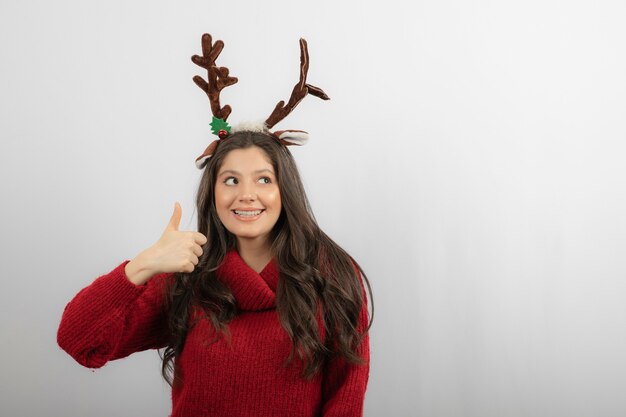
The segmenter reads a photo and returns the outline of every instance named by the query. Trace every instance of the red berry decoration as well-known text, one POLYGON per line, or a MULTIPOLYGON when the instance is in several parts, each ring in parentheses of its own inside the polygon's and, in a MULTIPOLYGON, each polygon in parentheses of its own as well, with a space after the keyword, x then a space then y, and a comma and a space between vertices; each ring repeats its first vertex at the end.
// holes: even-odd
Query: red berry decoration
POLYGON ((223 139, 227 137, 228 136, 228 132, 225 130, 224 129, 220 129, 218 132, 218 137, 221 139, 223 139))

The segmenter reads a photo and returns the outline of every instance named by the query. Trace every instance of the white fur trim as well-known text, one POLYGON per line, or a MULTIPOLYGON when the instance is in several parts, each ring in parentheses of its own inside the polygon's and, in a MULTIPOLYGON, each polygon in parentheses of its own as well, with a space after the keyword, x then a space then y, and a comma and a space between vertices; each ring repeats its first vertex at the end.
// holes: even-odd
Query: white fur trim
POLYGON ((266 126, 264 121, 259 120, 257 121, 247 121, 241 122, 231 128, 231 133, 242 131, 263 132, 267 132, 268 130, 266 126))

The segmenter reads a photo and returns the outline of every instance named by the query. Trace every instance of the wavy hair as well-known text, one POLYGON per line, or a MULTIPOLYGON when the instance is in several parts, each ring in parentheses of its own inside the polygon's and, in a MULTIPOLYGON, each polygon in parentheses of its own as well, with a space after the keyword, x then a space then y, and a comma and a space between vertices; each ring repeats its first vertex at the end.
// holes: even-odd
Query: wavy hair
POLYGON ((165 305, 167 310, 170 342, 161 356, 163 377, 172 388, 180 379, 174 361, 182 352, 188 332, 196 322, 189 324, 191 309, 197 305, 204 313, 203 319, 208 319, 216 330, 216 337, 208 343, 214 343, 220 335, 229 337, 228 324, 237 314, 236 300, 228 287, 216 278, 216 272, 229 250, 236 248, 236 237, 225 228, 218 217, 214 200, 217 175, 225 157, 230 151, 255 146, 261 148, 272 163, 277 178, 282 207, 279 217, 270 234, 272 256, 276 259, 280 274, 276 295, 276 308, 281 324, 292 341, 291 353, 284 364, 291 362, 296 354, 302 362, 302 377, 311 380, 329 358, 341 356, 349 363, 359 364, 364 362, 356 349, 372 325, 374 311, 371 287, 364 271, 352 257, 320 229, 311 210, 296 164, 289 150, 265 133, 244 131, 233 134, 221 142, 204 169, 197 195, 198 231, 206 236, 208 241, 203 247, 203 252, 195 269, 190 273, 176 273, 165 293, 165 305), (364 288, 357 273, 360 273, 368 289, 372 313, 367 328, 359 330, 358 322, 361 311, 366 301, 364 288), (320 334, 318 318, 322 318, 324 337, 320 334))

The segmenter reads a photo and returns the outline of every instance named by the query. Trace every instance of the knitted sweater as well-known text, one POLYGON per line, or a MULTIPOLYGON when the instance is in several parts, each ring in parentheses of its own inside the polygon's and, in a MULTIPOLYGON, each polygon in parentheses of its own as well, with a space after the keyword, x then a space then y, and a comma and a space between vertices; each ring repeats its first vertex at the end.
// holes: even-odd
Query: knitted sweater
MULTIPOLYGON (((240 311, 229 324, 231 343, 222 338, 207 347, 206 342, 212 340, 216 329, 206 320, 201 320, 189 331, 184 348, 176 364, 183 382, 172 389, 172 417, 218 416, 223 417, 265 417, 361 416, 369 372, 369 336, 365 337, 358 349, 359 354, 368 361, 367 365, 351 365, 339 357, 332 360, 310 381, 300 378, 301 364, 297 359, 283 367, 291 348, 291 340, 280 324, 275 305, 279 270, 273 258, 259 274, 248 266, 236 251, 231 250, 217 271, 217 277, 231 288, 240 311)), ((80 291, 65 307, 57 335, 58 344, 80 364, 90 368, 99 368, 111 360, 122 358, 139 351, 162 348, 167 345, 166 316, 163 310, 163 284, 174 274, 157 274, 145 284, 138 286, 129 281, 124 272, 128 259, 80 291)), ((367 308, 364 302, 359 324, 361 331, 367 324, 367 308)), ((196 308, 189 319, 197 318, 200 313, 196 308)))

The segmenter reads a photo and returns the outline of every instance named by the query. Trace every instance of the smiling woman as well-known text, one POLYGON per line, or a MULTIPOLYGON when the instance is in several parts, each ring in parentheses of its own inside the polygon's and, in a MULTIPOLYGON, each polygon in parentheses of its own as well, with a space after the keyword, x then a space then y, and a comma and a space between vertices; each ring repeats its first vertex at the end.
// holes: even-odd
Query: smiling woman
MULTIPOLYGON (((209 83, 195 80, 210 96, 215 117, 212 126, 219 139, 211 143, 195 163, 203 172, 197 194, 198 232, 178 231, 182 211, 178 204, 160 240, 130 261, 126 260, 79 292, 66 307, 57 335, 59 345, 84 366, 95 368, 145 349, 162 349, 162 375, 172 388, 172 417, 211 416, 304 417, 361 416, 369 374, 369 316, 365 286, 369 287, 368 278, 355 260, 319 228, 315 220, 295 162, 287 146, 304 143, 307 134, 301 131, 269 132, 308 92, 327 98, 321 89, 305 84, 305 69, 289 103, 279 102, 271 116, 261 125, 232 128, 224 121, 231 109, 219 105, 214 87, 233 84, 227 69, 212 65, 223 45, 203 36, 203 57, 194 59, 209 69, 209 83)), ((309 64, 305 41, 301 40, 301 63, 304 69, 309 64)))
POLYGON ((271 161, 261 148, 254 146, 249 148, 232 150, 225 158, 220 169, 215 187, 215 203, 218 215, 221 221, 230 232, 237 236, 239 253, 245 261, 259 271, 270 260, 265 258, 270 252, 270 245, 269 234, 276 223, 281 212, 281 199, 278 185, 271 161))

